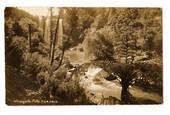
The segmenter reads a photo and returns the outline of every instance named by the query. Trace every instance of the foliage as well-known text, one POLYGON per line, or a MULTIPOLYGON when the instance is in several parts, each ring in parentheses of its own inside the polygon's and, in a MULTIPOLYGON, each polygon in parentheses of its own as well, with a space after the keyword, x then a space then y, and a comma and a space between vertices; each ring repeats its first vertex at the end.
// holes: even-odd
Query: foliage
POLYGON ((37 21, 36 23, 37 19, 36 18, 25 12, 16 8, 11 8, 9 7, 5 9, 5 26, 6 24, 5 28, 9 30, 5 31, 6 32, 5 36, 10 36, 10 34, 20 36, 27 37, 28 33, 28 24, 31 24, 32 26, 32 32, 37 31, 36 29, 37 27, 37 21))
POLYGON ((59 104, 91 104, 89 100, 87 98, 84 90, 79 84, 79 77, 74 74, 75 75, 69 77, 67 76, 67 72, 70 67, 65 63, 59 68, 59 69, 55 71, 51 77, 44 73, 40 75, 41 77, 45 79, 45 84, 42 85, 39 91, 43 97, 49 98, 53 98, 58 100, 59 102, 59 104), (45 75, 44 77, 41 76, 45 75))
POLYGON ((25 74, 25 76, 33 78, 34 82, 37 78, 36 77, 39 72, 44 72, 48 70, 48 68, 49 62, 47 57, 44 57, 37 52, 33 52, 35 53, 25 53, 23 54, 24 62, 22 66, 22 68, 24 72, 23 74, 25 74))
POLYGON ((56 92, 56 94, 60 99, 60 101, 64 104, 90 104, 90 103, 86 96, 84 89, 80 87, 78 81, 74 80, 71 79, 71 80, 60 83, 56 92))
MULTIPOLYGON (((131 42, 129 45, 130 50, 129 51, 130 56, 133 52, 134 54, 133 50, 142 49, 140 48, 148 50, 151 48, 152 50, 156 50, 158 48, 154 45, 160 40, 162 34, 161 29, 161 10, 158 8, 153 9, 133 8, 99 8, 67 8, 63 8, 63 16, 62 16, 65 23, 65 27, 64 25, 66 36, 67 34, 70 38, 70 44, 77 44, 82 42, 83 41, 95 31, 97 31, 103 28, 108 28, 108 30, 113 32, 114 33, 113 38, 114 36, 113 42, 119 42, 115 45, 121 47, 123 47, 119 41, 124 42, 127 36, 128 41, 131 42), (90 35, 89 30, 92 31, 90 35), (93 31, 94 27, 96 29, 93 31), (112 28, 109 27, 112 26, 112 28)), ((120 50, 118 51, 114 51, 121 55, 122 57, 122 53, 124 56, 124 51, 120 50)), ((92 37, 94 36, 95 38, 95 32, 92 37)), ((158 49, 157 52, 160 54, 158 49)), ((115 48, 116 50, 120 48, 115 48)))
POLYGON ((115 31, 116 35, 115 34, 116 38, 116 42, 117 40, 116 45, 117 47, 115 48, 116 52, 119 56, 121 58, 122 56, 125 60, 124 63, 129 63, 128 57, 135 56, 134 53, 135 55, 136 38, 137 37, 135 33, 136 31, 136 29, 132 26, 136 23, 136 19, 138 15, 138 11, 136 9, 132 9, 128 8, 130 9, 122 9, 117 12, 120 14, 116 14, 119 16, 116 16, 115 21, 116 19, 115 25, 113 27, 115 31))
POLYGON ((110 27, 105 27, 98 30, 97 30, 94 28, 87 30, 86 34, 85 35, 85 40, 83 42, 84 49, 85 55, 88 57, 86 58, 90 58, 90 56, 94 56, 94 59, 111 59, 112 61, 114 53, 113 42, 112 43, 114 32, 113 33, 110 29, 110 27))
POLYGON ((141 75, 137 77, 136 82, 135 80, 135 85, 139 86, 140 87, 144 89, 142 90, 147 90, 157 92, 161 95, 162 95, 163 76, 162 73, 162 66, 159 61, 159 63, 144 62, 146 63, 144 63, 139 62, 135 64, 135 67, 139 69, 141 71, 141 75))
POLYGON ((27 18, 31 19, 35 22, 37 23, 38 22, 38 18, 35 16, 33 16, 27 12, 14 7, 6 7, 5 10, 5 18, 9 18, 10 17, 15 20, 19 20, 19 19, 24 17, 27 18))
POLYGON ((94 20, 95 14, 95 10, 92 8, 63 8, 61 9, 62 11, 61 16, 64 22, 65 22, 64 25, 64 31, 65 35, 66 35, 70 38, 69 43, 70 46, 72 47, 80 43, 84 40, 84 31, 89 28, 90 28, 90 27, 94 20))
MULTIPOLYGON (((129 94, 128 93, 129 86, 134 85, 149 91, 154 91, 162 95, 162 62, 156 58, 161 59, 162 51, 162 41, 161 18, 161 10, 156 8, 149 9, 135 8, 61 8, 61 17, 64 23, 64 32, 63 41, 67 48, 75 46, 75 52, 79 51, 85 55, 88 60, 94 60, 90 62, 104 69, 108 75, 114 74, 114 76, 110 76, 110 80, 117 78, 121 79, 122 91, 122 102, 128 103, 129 94), (141 54, 146 54, 147 59, 141 54), (116 57, 117 61, 114 61, 116 57)), ((84 71, 88 69, 88 64, 90 63, 82 64, 85 66, 78 66, 68 77, 68 71, 73 68, 69 59, 63 55, 63 60, 60 65, 59 62, 62 52, 57 49, 54 52, 54 60, 53 65, 49 68, 49 44, 43 40, 44 36, 46 17, 43 17, 42 25, 40 24, 38 18, 31 15, 17 8, 5 8, 5 45, 6 67, 6 76, 9 81, 7 84, 7 92, 9 97, 12 98, 12 94, 15 93, 16 89, 20 89, 23 95, 17 94, 16 98, 24 97, 25 94, 25 84, 30 84, 39 88, 38 96, 42 96, 42 98, 57 100, 61 104, 91 104, 89 100, 86 96, 85 91, 79 84, 79 76, 84 74, 84 71), (31 24, 31 52, 28 52, 28 44, 27 40, 28 34, 28 25, 31 24), (16 86, 13 82, 19 83, 16 86), (21 86, 24 86, 22 89, 21 86)), ((55 30, 55 22, 58 17, 53 15, 52 24, 52 29, 55 30)), ((100 79, 97 78, 93 80, 100 84, 100 79)))
MULTIPOLYGON (((161 9, 157 8, 153 9, 149 9, 151 10, 146 9, 140 10, 140 13, 142 13, 142 15, 140 15, 140 21, 143 25, 144 26, 140 34, 140 35, 144 37, 145 44, 143 46, 145 50, 154 51, 152 50, 157 50, 157 47, 155 46, 158 42, 160 45, 163 44, 158 41, 161 39, 162 33, 162 28, 161 30, 162 26, 162 21, 161 17, 162 13, 161 9)), ((159 55, 160 55, 159 51, 157 51, 159 55)), ((161 46, 160 49, 162 49, 161 46)))
POLYGON ((7 42, 10 44, 5 44, 6 46, 5 54, 6 58, 6 64, 12 65, 12 66, 16 67, 20 67, 20 63, 21 64, 23 60, 22 55, 25 51, 26 49, 26 41, 24 37, 15 36, 15 37, 10 38, 10 42, 7 42))

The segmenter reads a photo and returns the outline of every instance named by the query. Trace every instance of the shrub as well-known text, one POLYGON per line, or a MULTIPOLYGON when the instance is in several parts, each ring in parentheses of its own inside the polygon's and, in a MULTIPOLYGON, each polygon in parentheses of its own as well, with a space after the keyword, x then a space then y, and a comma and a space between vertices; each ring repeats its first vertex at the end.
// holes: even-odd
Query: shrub
POLYGON ((35 53, 24 53, 23 55, 24 61, 22 66, 23 68, 23 74, 24 74, 28 77, 34 78, 32 79, 36 81, 37 79, 37 74, 40 72, 44 72, 48 70, 49 62, 48 58, 46 57, 44 57, 37 52, 33 52, 35 53))
MULTIPOLYGON (((56 100, 60 102, 58 104, 91 104, 87 97, 86 96, 84 89, 79 85, 79 78, 77 74, 80 72, 76 73, 78 71, 80 71, 76 68, 77 69, 73 70, 74 75, 73 73, 69 80, 66 76, 67 75, 67 71, 71 68, 70 67, 66 65, 68 65, 68 63, 69 62, 65 61, 64 62, 60 68, 54 72, 52 76, 48 76, 45 78, 46 82, 45 84, 41 86, 40 91, 40 92, 43 98, 44 97, 52 99, 58 99, 56 100)), ((41 78, 43 78, 42 76, 44 75, 45 77, 45 73, 40 74, 42 75, 41 78)))
POLYGON ((56 96, 58 96, 59 97, 61 102, 64 104, 79 104, 77 105, 81 104, 79 105, 86 104, 92 104, 86 96, 85 91, 81 86, 80 88, 79 82, 79 78, 75 76, 74 75, 75 79, 70 79, 69 81, 65 81, 61 82, 58 86, 58 89, 56 91, 56 96))

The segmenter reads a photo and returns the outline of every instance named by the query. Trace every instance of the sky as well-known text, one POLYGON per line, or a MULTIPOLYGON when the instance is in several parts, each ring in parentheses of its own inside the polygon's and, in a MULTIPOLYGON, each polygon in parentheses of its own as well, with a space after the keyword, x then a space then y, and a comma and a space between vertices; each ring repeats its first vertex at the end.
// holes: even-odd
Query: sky
MULTIPOLYGON (((40 16, 47 16, 48 15, 48 11, 49 7, 18 7, 18 8, 26 11, 33 15, 40 16)), ((54 9, 52 10, 56 12, 57 10, 57 8, 52 8, 54 9)), ((55 12, 54 15, 56 14, 55 12)))

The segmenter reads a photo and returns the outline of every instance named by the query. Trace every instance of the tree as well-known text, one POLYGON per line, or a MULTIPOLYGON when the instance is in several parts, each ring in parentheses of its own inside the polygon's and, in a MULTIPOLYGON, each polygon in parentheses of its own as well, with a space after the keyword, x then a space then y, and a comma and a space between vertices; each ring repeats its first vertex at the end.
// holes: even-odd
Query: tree
MULTIPOLYGON (((130 85, 135 82, 136 82, 138 76, 145 75, 145 71, 140 70, 140 68, 136 68, 136 63, 134 63, 134 59, 136 55, 137 47, 137 40, 141 40, 142 39, 142 35, 140 35, 138 30, 142 31, 145 38, 145 45, 147 46, 147 50, 151 51, 155 49, 155 38, 159 38, 160 36, 161 31, 160 16, 160 9, 142 9, 122 8, 124 9, 119 8, 121 9, 116 9, 116 13, 109 22, 109 25, 112 25, 115 32, 116 43, 115 44, 115 54, 117 54, 120 59, 121 59, 119 64, 114 64, 110 67, 105 67, 108 68, 113 68, 108 71, 111 72, 115 72, 117 75, 121 80, 122 90, 121 94, 121 98, 124 103, 128 103, 128 91, 129 85, 130 85), (143 17, 145 13, 146 13, 147 17, 148 18, 143 17), (149 12, 149 13, 143 12, 145 11, 149 12)), ((139 64, 140 66, 143 64, 139 64)))
POLYGON ((93 9, 95 8, 62 8, 61 11, 62 9, 62 14, 61 18, 62 17, 64 22, 65 22, 64 26, 65 30, 65 35, 70 35, 69 39, 70 37, 69 43, 70 47, 74 46, 80 43, 84 40, 85 32, 85 31, 91 27, 91 25, 94 21, 96 13, 94 12, 97 12, 93 9))
POLYGON ((107 59, 108 60, 112 60, 113 58, 114 51, 112 42, 110 42, 110 41, 105 39, 104 35, 100 34, 98 36, 98 40, 94 41, 96 42, 96 46, 94 50, 94 53, 98 60, 99 59, 106 60, 107 59))
POLYGON ((135 67, 134 64, 128 64, 124 63, 126 64, 115 64, 111 67, 111 71, 115 73, 116 73, 117 76, 121 79, 120 83, 122 87, 121 95, 121 99, 122 103, 126 103, 125 104, 129 103, 129 94, 128 89, 130 85, 132 85, 136 78, 139 71, 134 68, 135 67))
POLYGON ((80 34, 78 28, 77 29, 78 25, 78 22, 77 24, 78 18, 78 14, 77 16, 78 8, 62 8, 61 11, 61 17, 65 23, 63 24, 64 30, 65 35, 69 36, 69 40, 70 39, 67 46, 69 47, 74 46, 78 43, 76 42, 80 42, 76 39, 78 38, 80 34))
POLYGON ((135 22, 136 24, 136 19, 138 15, 138 11, 137 9, 133 9, 130 8, 126 9, 121 9, 117 10, 116 18, 115 16, 116 21, 113 28, 114 28, 116 34, 116 38, 117 40, 115 50, 121 59, 120 61, 123 63, 118 64, 114 64, 112 70, 113 71, 120 77, 121 81, 122 88, 121 95, 121 99, 124 103, 128 103, 128 88, 132 81, 135 76, 133 62, 135 55, 135 51, 136 37, 137 37, 135 33, 136 33, 136 31, 134 27, 135 22), (123 61, 122 59, 123 57, 123 61))
MULTIPOLYGON (((140 16, 140 21, 143 25, 144 26, 142 30, 142 35, 140 35, 144 37, 144 42, 145 40, 144 46, 143 46, 146 51, 149 51, 158 50, 156 49, 157 41, 160 41, 162 38, 162 30, 161 26, 162 21, 161 17, 162 13, 161 9, 157 8, 153 8, 155 9, 144 9, 140 10, 141 15, 140 16)), ((159 52, 158 53, 159 55, 159 52)))
POLYGON ((138 13, 137 9, 120 9, 117 13, 116 20, 117 20, 113 28, 114 28, 116 34, 116 38, 117 40, 115 49, 117 54, 118 54, 120 58, 124 58, 124 63, 128 64, 132 63, 135 56, 135 49, 137 36, 135 35, 136 31, 134 27, 135 22, 136 24, 136 19, 138 15, 138 13))

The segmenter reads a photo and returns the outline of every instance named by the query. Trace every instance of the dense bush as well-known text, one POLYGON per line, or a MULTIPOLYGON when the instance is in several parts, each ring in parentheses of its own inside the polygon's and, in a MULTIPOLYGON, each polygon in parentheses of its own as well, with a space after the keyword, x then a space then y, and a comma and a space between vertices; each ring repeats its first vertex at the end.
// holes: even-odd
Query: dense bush
POLYGON ((66 82, 62 82, 61 85, 60 83, 56 92, 56 94, 61 100, 61 102, 65 102, 65 104, 90 104, 90 103, 86 96, 84 89, 79 86, 79 82, 75 80, 70 80, 66 82))
POLYGON ((33 52, 35 53, 25 53, 23 54, 24 60, 22 67, 23 70, 25 75, 30 77, 34 79, 32 80, 36 80, 37 74, 40 72, 44 72, 48 70, 49 62, 49 61, 47 57, 44 57, 37 52, 33 52))
POLYGON ((26 50, 26 39, 23 37, 15 36, 10 38, 10 42, 7 43, 9 44, 5 44, 6 48, 5 52, 6 60, 6 64, 12 65, 12 66, 16 67, 20 67, 21 64, 23 60, 22 56, 23 54, 26 50))
POLYGON ((114 32, 110 30, 110 27, 105 27, 98 30, 94 29, 96 28, 92 28, 88 30, 87 31, 85 35, 85 41, 84 39, 83 43, 84 49, 83 47, 86 57, 87 55, 87 58, 93 57, 95 59, 113 59, 114 52, 113 41, 114 32))
MULTIPOLYGON (((81 86, 80 88, 79 82, 79 78, 75 72, 71 76, 67 76, 67 72, 69 68, 69 67, 65 62, 59 69, 54 72, 52 76, 50 76, 45 73, 41 74, 41 77, 45 79, 45 84, 42 85, 39 91, 40 91, 41 95, 44 97, 52 99, 57 99, 58 102, 59 100, 59 104, 91 104, 87 97, 86 96, 85 91, 81 86), (43 75, 46 77, 42 77, 43 75)), ((77 71, 76 69, 75 71, 77 71)))
POLYGON ((163 73, 162 65, 156 64, 158 63, 144 62, 140 62, 135 64, 136 68, 140 70, 142 72, 141 76, 139 76, 136 80, 135 86, 136 85, 140 87, 144 90, 157 92, 161 95, 162 95, 163 85, 163 77, 162 73, 163 73))

